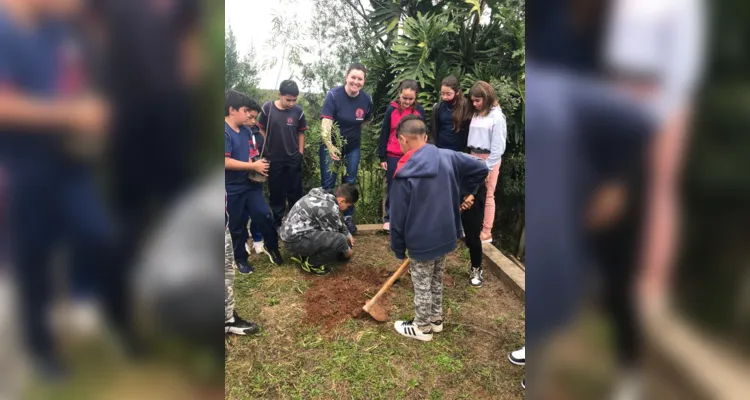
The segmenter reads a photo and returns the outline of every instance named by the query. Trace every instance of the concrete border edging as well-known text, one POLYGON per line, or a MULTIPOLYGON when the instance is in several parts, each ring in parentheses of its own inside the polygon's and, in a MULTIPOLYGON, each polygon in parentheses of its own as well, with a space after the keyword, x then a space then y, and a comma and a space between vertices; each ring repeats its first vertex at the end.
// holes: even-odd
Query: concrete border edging
MULTIPOLYGON (((508 258, 494 246, 488 242, 483 245, 483 253, 486 265, 491 272, 509 286, 520 300, 525 302, 525 270, 519 267, 515 262, 508 258)), ((381 224, 365 224, 363 225, 357 225, 357 232, 364 234, 373 234, 383 231, 381 224)))

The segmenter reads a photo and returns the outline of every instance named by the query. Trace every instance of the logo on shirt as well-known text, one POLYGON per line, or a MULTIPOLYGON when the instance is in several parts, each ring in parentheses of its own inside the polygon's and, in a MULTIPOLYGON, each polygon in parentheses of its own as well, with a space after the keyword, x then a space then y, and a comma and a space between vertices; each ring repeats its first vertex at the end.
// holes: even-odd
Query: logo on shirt
POLYGON ((291 126, 292 124, 293 126, 293 118, 288 118, 287 121, 287 125, 291 126))
POLYGON ((363 109, 362 108, 358 108, 355 113, 356 117, 358 120, 362 120, 364 117, 365 113, 363 109))

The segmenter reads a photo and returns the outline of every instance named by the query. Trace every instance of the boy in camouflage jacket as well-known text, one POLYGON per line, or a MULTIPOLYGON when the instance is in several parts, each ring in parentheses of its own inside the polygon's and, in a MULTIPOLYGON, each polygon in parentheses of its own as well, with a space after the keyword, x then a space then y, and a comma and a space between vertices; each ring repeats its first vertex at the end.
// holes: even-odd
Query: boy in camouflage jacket
POLYGON ((353 249, 354 240, 339 214, 352 206, 358 201, 359 193, 356 185, 344 183, 329 191, 319 188, 313 189, 292 207, 280 231, 280 236, 287 250, 293 255, 292 260, 300 264, 304 271, 318 275, 327 275, 331 270, 324 264, 337 258, 347 260, 353 255, 353 249))

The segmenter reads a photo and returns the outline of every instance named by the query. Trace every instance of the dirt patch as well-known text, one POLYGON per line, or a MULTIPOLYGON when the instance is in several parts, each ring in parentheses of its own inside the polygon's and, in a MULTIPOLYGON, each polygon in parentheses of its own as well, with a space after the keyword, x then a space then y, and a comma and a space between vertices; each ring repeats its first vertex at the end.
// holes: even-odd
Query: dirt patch
MULTIPOLYGON (((392 273, 384 268, 357 267, 347 263, 326 277, 308 277, 311 283, 305 294, 305 307, 306 315, 302 321, 328 330, 349 319, 358 317, 369 318, 367 314, 362 311, 362 307, 368 299, 374 296, 392 273)), ((386 292, 379 300, 379 304, 387 311, 390 307, 390 293, 386 292)))

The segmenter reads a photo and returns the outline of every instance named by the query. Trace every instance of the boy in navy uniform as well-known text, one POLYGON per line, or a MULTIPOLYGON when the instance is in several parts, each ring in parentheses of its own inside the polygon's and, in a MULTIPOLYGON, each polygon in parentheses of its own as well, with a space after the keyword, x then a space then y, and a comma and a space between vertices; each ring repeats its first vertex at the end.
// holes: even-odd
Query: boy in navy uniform
POLYGON ((279 91, 279 99, 273 102, 268 102, 263 105, 258 123, 261 132, 266 139, 267 146, 264 154, 270 165, 268 172, 269 200, 276 229, 280 227, 287 205, 291 208, 302 196, 302 182, 301 171, 305 140, 304 132, 308 129, 304 113, 301 107, 296 104, 299 91, 296 83, 291 80, 286 80, 281 83, 279 91))
POLYGON ((31 359, 45 377, 57 378, 63 370, 53 340, 46 311, 51 304, 52 254, 59 245, 67 245, 70 252, 68 269, 72 274, 74 300, 81 300, 81 305, 92 304, 98 294, 99 273, 109 253, 110 225, 102 201, 97 195, 90 159, 79 157, 85 154, 74 151, 79 144, 86 148, 106 133, 108 120, 107 104, 99 96, 88 94, 91 84, 87 81, 80 39, 76 39, 71 19, 77 10, 65 1, 27 1, 0 2, 0 164, 8 174, 8 232, 12 232, 11 261, 19 289, 23 335, 31 352, 31 359))
POLYGON ((398 259, 406 259, 408 250, 411 261, 410 270, 414 287, 416 316, 412 321, 395 321, 394 328, 398 333, 407 337, 424 341, 432 340, 432 334, 442 332, 442 283, 446 254, 456 249, 457 241, 462 235, 460 210, 468 209, 489 172, 484 161, 466 154, 438 148, 427 143, 427 128, 420 116, 412 114, 404 117, 397 127, 398 140, 404 155, 398 162, 390 194, 391 202, 391 247, 398 259))
POLYGON ((231 90, 225 94, 225 186, 227 193, 227 208, 230 231, 234 248, 234 256, 240 273, 253 273, 253 267, 247 263, 248 254, 245 245, 249 237, 247 227, 249 217, 255 222, 265 239, 264 249, 273 263, 278 265, 284 263, 279 251, 278 239, 271 215, 263 197, 262 183, 251 181, 247 175, 252 171, 266 176, 269 166, 264 159, 251 160, 260 155, 263 142, 261 135, 253 135, 250 129, 245 125, 248 120, 254 120, 257 116, 260 108, 257 103, 244 94, 231 90))

